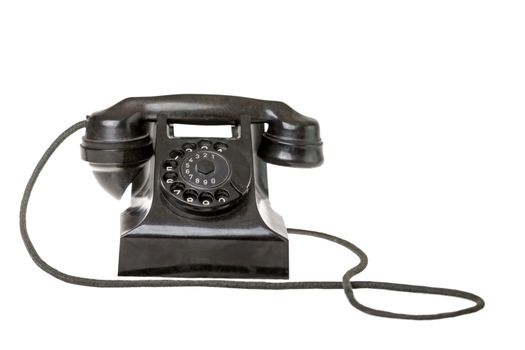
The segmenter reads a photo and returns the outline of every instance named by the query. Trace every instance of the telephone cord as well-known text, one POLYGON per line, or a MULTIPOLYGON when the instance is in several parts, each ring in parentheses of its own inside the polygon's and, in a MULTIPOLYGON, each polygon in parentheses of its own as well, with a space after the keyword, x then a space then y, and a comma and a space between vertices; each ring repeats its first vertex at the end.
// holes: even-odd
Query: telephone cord
POLYGON ((341 281, 298 281, 276 282, 214 279, 104 279, 94 279, 70 275, 56 269, 45 262, 39 255, 33 245, 29 236, 27 226, 27 208, 33 188, 42 170, 52 155, 64 140, 77 131, 87 126, 85 121, 76 123, 60 134, 44 153, 35 168, 26 186, 21 203, 20 212, 20 229, 22 238, 29 254, 35 263, 43 270, 54 277, 65 282, 73 284, 92 287, 111 288, 136 287, 208 287, 250 289, 283 290, 294 289, 343 289, 350 304, 362 312, 376 316, 399 319, 426 320, 449 318, 476 312, 484 307, 484 300, 477 295, 467 292, 458 290, 405 284, 367 281, 351 281, 352 277, 363 271, 368 263, 368 258, 362 250, 353 244, 341 238, 324 233, 308 230, 288 228, 288 233, 298 235, 311 236, 324 239, 338 244, 346 248, 358 256, 360 262, 344 274, 341 281), (408 314, 392 312, 370 308, 357 301, 354 295, 354 289, 366 289, 364 288, 404 292, 429 294, 455 297, 473 301, 475 305, 455 311, 430 314, 408 314))

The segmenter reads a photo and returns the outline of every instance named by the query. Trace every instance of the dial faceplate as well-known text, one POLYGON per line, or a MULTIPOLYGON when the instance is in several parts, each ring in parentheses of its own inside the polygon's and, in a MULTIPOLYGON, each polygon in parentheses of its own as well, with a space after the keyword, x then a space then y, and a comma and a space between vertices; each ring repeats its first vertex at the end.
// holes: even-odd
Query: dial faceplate
POLYGON ((194 187, 205 189, 217 188, 229 179, 231 169, 228 161, 220 154, 218 152, 205 150, 207 151, 203 151, 189 152, 184 158, 181 163, 181 175, 183 179, 194 187))

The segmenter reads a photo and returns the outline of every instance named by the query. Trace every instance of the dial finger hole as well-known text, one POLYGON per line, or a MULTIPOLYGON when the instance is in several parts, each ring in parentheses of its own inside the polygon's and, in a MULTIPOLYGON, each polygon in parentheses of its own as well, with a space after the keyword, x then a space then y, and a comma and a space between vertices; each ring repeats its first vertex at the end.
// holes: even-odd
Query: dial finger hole
POLYGON ((220 203, 224 203, 228 200, 229 196, 229 192, 223 189, 220 189, 215 192, 215 196, 216 200, 220 203))
POLYGON ((193 152, 196 148, 197 147, 195 143, 185 143, 184 145, 183 143, 182 149, 183 147, 184 151, 189 152, 193 152))
POLYGON ((222 153, 222 152, 226 151, 228 147, 225 143, 219 142, 218 142, 214 144, 214 149, 217 151, 222 153))
POLYGON ((207 192, 203 192, 199 197, 199 202, 205 206, 210 206, 213 201, 213 196, 211 193, 207 192))
POLYGON ((211 149, 212 145, 212 142, 208 140, 201 140, 198 144, 199 148, 203 150, 207 150, 211 149))
POLYGON ((174 183, 178 176, 177 173, 173 172, 167 172, 163 177, 164 181, 169 184, 174 183))
POLYGON ((188 203, 194 203, 197 199, 198 194, 197 193, 196 191, 189 189, 183 192, 183 199, 188 203))
POLYGON ((163 163, 163 164, 164 169, 167 171, 174 171, 176 168, 178 164, 177 161, 173 160, 168 160, 163 163))
POLYGON ((169 157, 176 160, 180 158, 184 155, 184 152, 181 150, 175 150, 170 152, 169 157))
POLYGON ((183 183, 179 182, 175 182, 170 188, 170 191, 176 195, 180 195, 184 190, 185 189, 185 185, 183 183))

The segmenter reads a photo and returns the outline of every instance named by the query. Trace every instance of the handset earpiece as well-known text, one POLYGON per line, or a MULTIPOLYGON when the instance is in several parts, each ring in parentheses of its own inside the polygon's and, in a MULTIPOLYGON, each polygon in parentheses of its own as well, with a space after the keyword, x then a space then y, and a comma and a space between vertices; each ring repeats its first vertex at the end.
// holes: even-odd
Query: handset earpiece
POLYGON ((268 117, 268 129, 263 133, 261 143, 258 150, 258 154, 264 161, 278 165, 309 168, 318 166, 322 164, 324 159, 322 149, 322 144, 318 122, 315 119, 304 116, 297 112, 287 105, 281 102, 268 101, 265 105, 265 113, 268 117))
POLYGON ((86 132, 81 144, 81 158, 89 162, 96 178, 100 185, 109 193, 117 199, 121 198, 128 186, 139 173, 153 154, 153 143, 146 126, 142 114, 138 111, 129 108, 124 111, 112 111, 118 104, 106 110, 94 113, 87 117, 86 132))

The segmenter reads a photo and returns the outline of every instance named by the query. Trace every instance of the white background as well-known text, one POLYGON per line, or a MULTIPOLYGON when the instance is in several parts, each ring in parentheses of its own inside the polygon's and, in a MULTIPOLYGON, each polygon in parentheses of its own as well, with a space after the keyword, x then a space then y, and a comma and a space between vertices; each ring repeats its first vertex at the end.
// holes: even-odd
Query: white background
MULTIPOLYGON (((525 63, 525 10, 521 1, 342 1, 302 2, 266 1, 255 4, 239 1, 129 2, 15 1, 0 4, 2 138, 2 231, 0 249, 2 283, 0 301, 1 349, 43 348, 64 349, 122 348, 133 349, 197 348, 212 349, 330 348, 345 346, 355 348, 451 349, 456 348, 523 348, 523 248, 525 197, 525 63), (107 290, 68 285, 45 274, 32 263, 18 234, 18 208, 24 185, 44 149, 61 131, 91 112, 106 108, 126 97, 181 93, 227 94, 284 101, 302 113, 320 120, 326 163, 321 167, 309 170, 269 166, 270 195, 274 209, 284 216, 288 226, 314 229, 336 234, 355 242, 369 254, 370 266, 358 279, 392 281, 457 288, 479 293, 488 303, 483 312, 454 319, 429 322, 399 321, 368 316, 350 307, 342 291, 254 291, 195 288, 107 290)), ((116 277, 120 210, 124 207, 99 188, 87 164, 79 159, 80 131, 61 147, 39 179, 29 210, 29 228, 38 250, 50 264, 69 273, 93 277, 116 277)), ((337 279, 357 260, 339 247, 311 238, 291 238, 291 279, 337 279)), ((359 290, 355 294, 370 306, 408 312, 436 312, 467 306, 467 302, 437 297, 359 290)))

